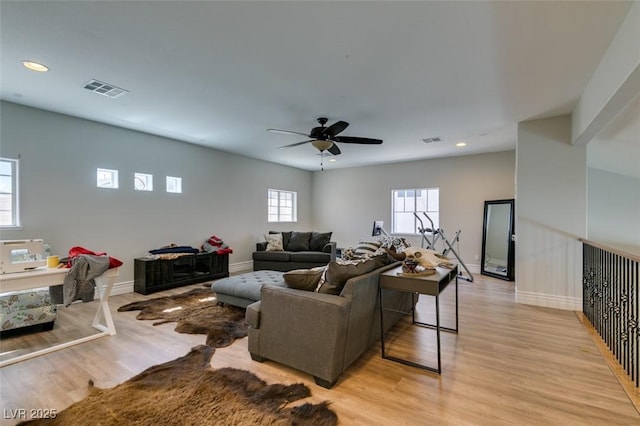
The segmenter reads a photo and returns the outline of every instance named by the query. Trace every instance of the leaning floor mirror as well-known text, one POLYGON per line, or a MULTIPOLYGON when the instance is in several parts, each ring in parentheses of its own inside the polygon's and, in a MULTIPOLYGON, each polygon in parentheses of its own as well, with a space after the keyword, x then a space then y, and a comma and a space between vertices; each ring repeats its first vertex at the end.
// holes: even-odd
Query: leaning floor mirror
POLYGON ((481 270, 482 274, 506 280, 513 281, 515 276, 514 209, 514 199, 485 201, 484 206, 484 219, 482 249, 481 270))

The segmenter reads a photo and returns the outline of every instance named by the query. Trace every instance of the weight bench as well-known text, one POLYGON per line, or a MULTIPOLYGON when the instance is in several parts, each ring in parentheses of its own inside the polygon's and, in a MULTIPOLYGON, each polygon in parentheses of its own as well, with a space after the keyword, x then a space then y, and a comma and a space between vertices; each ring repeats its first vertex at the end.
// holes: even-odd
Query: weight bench
POLYGON ((283 276, 284 272, 267 270, 260 270, 232 276, 215 281, 211 286, 212 291, 216 293, 217 299, 219 303, 227 304, 243 308, 261 299, 261 290, 264 285, 286 287, 283 276))

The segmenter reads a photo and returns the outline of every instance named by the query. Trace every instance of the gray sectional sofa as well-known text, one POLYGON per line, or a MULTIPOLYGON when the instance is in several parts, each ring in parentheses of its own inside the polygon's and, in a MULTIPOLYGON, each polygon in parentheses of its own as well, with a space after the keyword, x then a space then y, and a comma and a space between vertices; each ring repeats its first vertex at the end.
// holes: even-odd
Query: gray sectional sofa
MULTIPOLYGON (((249 325, 248 348, 252 358, 257 361, 271 360, 294 368, 312 375, 319 386, 331 388, 346 369, 381 337, 380 314, 379 277, 381 273, 400 264, 394 263, 378 266, 368 272, 348 278, 342 287, 327 288, 329 293, 313 291, 314 282, 305 282, 306 289, 266 285, 261 288, 261 300, 247 306, 246 319, 249 325)), ((412 294, 383 290, 384 308, 396 309, 395 315, 385 315, 384 330, 388 329, 403 317, 412 307, 412 294)), ((327 267, 335 269, 336 261, 327 267)))
POLYGON ((299 232, 295 231, 281 232, 270 231, 270 234, 282 234, 282 248, 277 250, 269 249, 267 242, 260 242, 256 244, 256 250, 252 255, 254 271, 267 270, 286 272, 296 269, 301 269, 327 265, 330 261, 334 261, 336 257, 336 243, 331 241, 331 232, 319 233, 321 232, 299 232))

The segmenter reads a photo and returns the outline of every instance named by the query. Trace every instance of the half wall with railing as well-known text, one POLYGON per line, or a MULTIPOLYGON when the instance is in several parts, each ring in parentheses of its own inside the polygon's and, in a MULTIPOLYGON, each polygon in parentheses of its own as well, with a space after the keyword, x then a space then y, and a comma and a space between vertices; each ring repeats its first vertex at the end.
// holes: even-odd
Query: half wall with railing
POLYGON ((639 273, 640 256, 629 253, 601 244, 582 239, 583 247, 583 312, 614 356, 636 386, 640 387, 640 340, 639 323, 640 316, 639 273))

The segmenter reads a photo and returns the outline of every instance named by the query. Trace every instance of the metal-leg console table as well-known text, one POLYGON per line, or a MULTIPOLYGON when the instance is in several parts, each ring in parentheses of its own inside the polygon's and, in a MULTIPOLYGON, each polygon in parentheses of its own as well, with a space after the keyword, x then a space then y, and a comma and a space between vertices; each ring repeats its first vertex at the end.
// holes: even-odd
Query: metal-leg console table
POLYGON ((401 266, 381 273, 379 286, 380 298, 380 313, 382 357, 391 360, 412 366, 436 372, 441 374, 441 361, 440 330, 456 333, 458 332, 458 268, 450 269, 438 267, 435 274, 423 276, 411 276, 403 275, 401 266), (386 289, 412 293, 415 297, 412 307, 412 324, 436 330, 437 342, 437 368, 395 357, 386 354, 384 333, 384 311, 382 291, 386 289), (444 327, 440 325, 440 313, 439 298, 440 294, 455 278, 455 328, 444 327), (429 324, 415 321, 415 305, 420 294, 434 296, 436 309, 436 324, 429 324))

